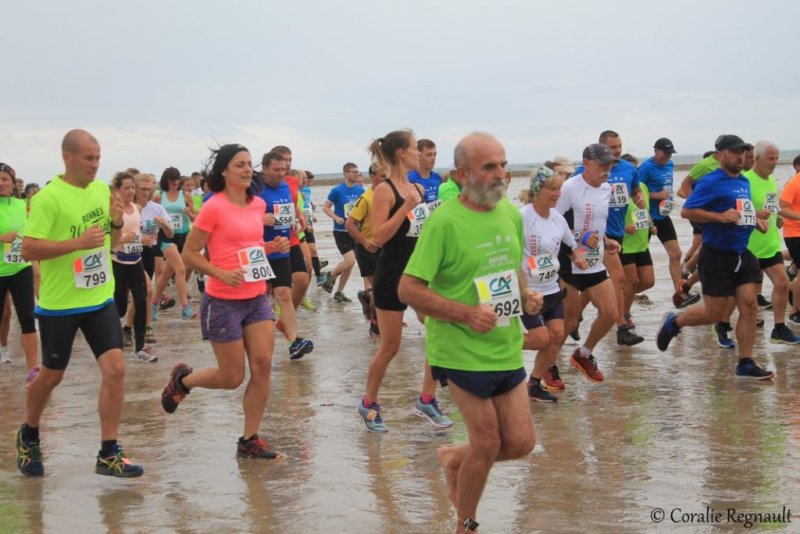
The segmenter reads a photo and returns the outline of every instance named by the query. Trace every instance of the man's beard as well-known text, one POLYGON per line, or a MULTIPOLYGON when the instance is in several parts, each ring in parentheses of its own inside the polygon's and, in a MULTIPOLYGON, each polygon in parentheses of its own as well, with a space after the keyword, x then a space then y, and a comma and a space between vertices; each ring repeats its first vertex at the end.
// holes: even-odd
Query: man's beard
POLYGON ((507 188, 505 178, 487 185, 478 184, 471 172, 467 177, 466 183, 463 188, 463 192, 470 201, 482 207, 491 209, 495 207, 499 201, 503 199, 506 194, 507 188))

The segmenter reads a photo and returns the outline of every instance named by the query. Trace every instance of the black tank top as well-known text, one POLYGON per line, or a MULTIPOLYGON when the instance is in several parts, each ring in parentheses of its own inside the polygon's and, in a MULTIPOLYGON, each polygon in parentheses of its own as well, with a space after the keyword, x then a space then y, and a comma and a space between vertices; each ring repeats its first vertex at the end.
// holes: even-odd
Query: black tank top
MULTIPOLYGON (((382 253, 394 255, 395 256, 400 255, 410 257, 416 243, 417 237, 407 235, 411 225, 409 218, 405 217, 395 233, 382 247, 382 253)), ((405 201, 404 197, 400 195, 398 190, 389 178, 384 181, 392 188, 395 197, 395 201, 389 212, 389 218, 395 215, 402 207, 405 201)), ((417 187, 415 183, 413 187, 417 187)))

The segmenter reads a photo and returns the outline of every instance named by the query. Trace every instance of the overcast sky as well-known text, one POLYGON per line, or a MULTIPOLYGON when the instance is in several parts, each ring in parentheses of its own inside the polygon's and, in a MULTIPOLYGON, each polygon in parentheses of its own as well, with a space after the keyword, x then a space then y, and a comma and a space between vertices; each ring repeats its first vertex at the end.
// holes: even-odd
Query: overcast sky
POLYGON ((462 136, 476 129, 492 132, 505 144, 509 161, 521 164, 563 154, 574 158, 606 128, 621 132, 625 149, 646 157, 656 137, 669 136, 680 153, 697 153, 709 149, 718 133, 735 133, 750 141, 768 137, 787 149, 800 148, 800 36, 800 1, 736 1, 491 1, 252 1, 217 0, 57 1, 1 2, 0 123, 0 160, 11 165, 28 181, 42 181, 62 171, 60 140, 69 128, 85 128, 97 136, 102 148, 101 174, 106 177, 131 165, 158 175, 169 164, 187 174, 197 169, 216 143, 239 142, 249 147, 255 159, 276 143, 292 147, 296 166, 320 173, 337 171, 349 159, 365 168, 370 163, 365 148, 370 140, 396 128, 409 127, 439 144, 439 166, 451 165, 453 147, 462 136))

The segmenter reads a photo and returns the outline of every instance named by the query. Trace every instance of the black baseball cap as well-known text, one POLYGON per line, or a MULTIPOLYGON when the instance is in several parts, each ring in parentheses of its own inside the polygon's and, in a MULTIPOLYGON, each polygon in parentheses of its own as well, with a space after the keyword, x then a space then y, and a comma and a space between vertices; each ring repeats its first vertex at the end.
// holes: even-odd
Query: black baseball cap
POLYGON ((602 164, 607 164, 618 161, 620 160, 613 156, 608 146, 598 143, 594 143, 586 147, 583 152, 583 159, 597 161, 602 164))
POLYGON ((654 148, 666 152, 664 153, 673 154, 677 153, 671 140, 667 138, 660 138, 654 143, 654 148))
POLYGON ((730 134, 725 134, 719 136, 715 142, 715 147, 716 151, 728 150, 735 151, 742 150, 748 148, 749 144, 745 142, 738 136, 730 134))

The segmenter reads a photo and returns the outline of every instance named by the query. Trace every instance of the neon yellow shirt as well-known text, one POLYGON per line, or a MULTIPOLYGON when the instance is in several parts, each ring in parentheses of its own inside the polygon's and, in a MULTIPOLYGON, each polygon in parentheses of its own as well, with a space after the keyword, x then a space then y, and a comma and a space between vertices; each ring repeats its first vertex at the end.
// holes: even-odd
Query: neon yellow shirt
MULTIPOLYGON (((768 228, 766 234, 756 230, 751 233, 747 247, 757 258, 762 259, 772 258, 782 250, 782 240, 777 225, 777 213, 771 213, 768 220, 768 228)), ((778 203, 778 188, 774 178, 771 174, 766 180, 761 177, 752 169, 743 173, 750 183, 750 191, 754 206, 756 210, 764 209, 768 194, 771 195, 770 199, 772 206, 778 203)))
MULTIPOLYGON (((25 201, 12 197, 4 197, 0 199, 0 234, 16 231, 21 235, 26 223, 27 213, 27 205, 25 201)), ((30 262, 25 262, 21 260, 21 241, 17 240, 13 243, 2 243, 0 260, 0 277, 12 276, 25 268, 31 266, 30 262)))

